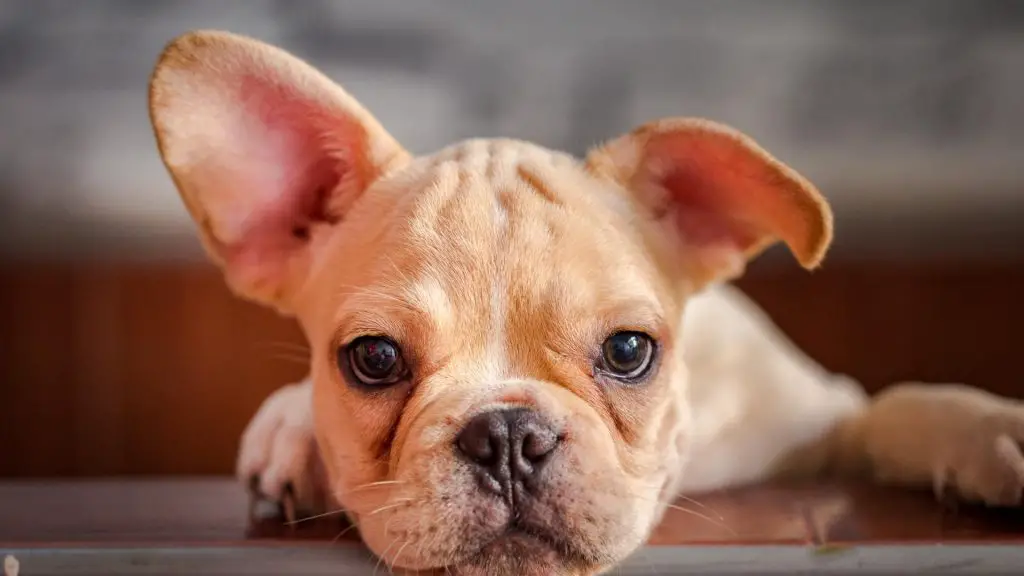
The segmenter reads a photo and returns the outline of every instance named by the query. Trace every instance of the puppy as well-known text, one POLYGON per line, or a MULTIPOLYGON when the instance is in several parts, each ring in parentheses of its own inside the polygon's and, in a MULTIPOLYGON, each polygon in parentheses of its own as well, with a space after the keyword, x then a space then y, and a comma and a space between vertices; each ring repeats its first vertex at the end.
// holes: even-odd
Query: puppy
POLYGON ((468 140, 423 157, 410 154, 352 97, 311 66, 276 48, 225 32, 201 31, 178 37, 162 53, 151 80, 149 102, 158 148, 208 251, 236 293, 298 319, 311 345, 310 377, 270 396, 245 431, 238 463, 240 478, 259 477, 261 491, 276 498, 291 484, 304 502, 321 489, 346 511, 373 552, 394 568, 462 574, 594 574, 610 569, 643 544, 673 497, 791 475, 861 474, 886 483, 954 489, 961 497, 996 505, 1017 505, 1024 480, 1024 406, 960 385, 900 384, 870 400, 856 383, 827 372, 795 348, 752 303, 728 285, 761 250, 781 240, 806 269, 817 267, 832 239, 830 207, 812 184, 737 131, 706 120, 679 118, 656 121, 594 148, 582 159, 517 140, 468 140))

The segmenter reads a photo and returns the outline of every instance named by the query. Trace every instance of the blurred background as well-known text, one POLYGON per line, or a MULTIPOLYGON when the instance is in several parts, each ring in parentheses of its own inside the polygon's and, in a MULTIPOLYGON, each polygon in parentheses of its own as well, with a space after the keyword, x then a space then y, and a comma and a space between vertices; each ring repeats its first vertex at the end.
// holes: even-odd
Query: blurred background
POLYGON ((258 37, 305 57, 351 91, 412 151, 425 153, 469 136, 513 136, 582 154, 589 146, 661 115, 705 116, 737 126, 817 183, 836 209, 836 245, 822 270, 805 273, 780 248, 767 253, 739 283, 805 349, 830 369, 855 376, 873 390, 901 379, 966 382, 1024 398, 1024 226, 1024 2, 1009 0, 848 0, 696 1, 296 0, 0 0, 0 447, 0 476, 190 475, 231 472, 239 434, 262 400, 276 387, 304 376, 302 338, 294 323, 232 297, 203 256, 189 219, 157 155, 146 112, 146 83, 157 54, 170 38, 192 28, 221 28, 258 37))

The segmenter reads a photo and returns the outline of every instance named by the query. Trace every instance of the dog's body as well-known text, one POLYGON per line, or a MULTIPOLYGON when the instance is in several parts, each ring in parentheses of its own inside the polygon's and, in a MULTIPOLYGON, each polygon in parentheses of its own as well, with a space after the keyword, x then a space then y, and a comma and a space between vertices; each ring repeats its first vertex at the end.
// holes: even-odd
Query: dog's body
POLYGON ((470 140, 420 158, 407 153, 351 97, 301 61, 260 43, 221 33, 198 33, 179 38, 165 52, 151 82, 151 111, 161 153, 202 233, 207 249, 238 293, 297 317, 311 343, 310 380, 284 388, 267 400, 244 434, 238 469, 243 480, 258 476, 262 492, 279 498, 290 483, 305 502, 322 490, 343 506, 372 550, 397 567, 465 573, 588 574, 614 566, 642 543, 673 497, 788 475, 865 474, 890 483, 955 488, 963 497, 1001 505, 1018 505, 1024 480, 1024 407, 965 386, 898 385, 872 400, 854 382, 827 372, 795 348, 752 303, 727 284, 757 252, 781 238, 806 268, 818 265, 831 239, 831 212, 814 187, 737 132, 710 122, 681 119, 653 123, 591 151, 584 162, 528 143, 509 140, 470 140))

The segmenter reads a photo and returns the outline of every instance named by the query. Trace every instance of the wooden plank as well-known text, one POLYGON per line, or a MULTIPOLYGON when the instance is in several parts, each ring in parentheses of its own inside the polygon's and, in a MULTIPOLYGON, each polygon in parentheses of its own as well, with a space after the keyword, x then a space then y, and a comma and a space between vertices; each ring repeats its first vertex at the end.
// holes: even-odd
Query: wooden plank
MULTIPOLYGON (((1024 547, 1011 545, 959 545, 955 546, 898 545, 894 546, 863 546, 825 554, 813 548, 797 546, 700 546, 647 548, 639 551, 609 574, 621 576, 648 576, 660 574, 698 574, 704 576, 740 574, 888 574, 937 573, 963 575, 1018 576, 1024 563, 1024 547)), ((18 548, 6 552, 19 559, 24 576, 199 575, 305 576, 309 575, 364 576, 375 574, 406 574, 400 570, 392 570, 357 549, 296 546, 284 548, 250 548, 236 547, 65 549, 18 548)))
MULTIPOLYGON (((348 530, 339 540, 338 536, 347 526, 341 514, 285 525, 280 518, 249 518, 249 500, 244 488, 231 478, 213 477, 184 479, 52 481, 7 481, 0 483, 0 502, 5 503, 0 522, 0 548, 30 545, 76 546, 243 545, 261 546, 300 542, 330 544, 358 542, 356 531, 348 530)), ((1024 509, 998 510, 970 507, 954 512, 936 503, 930 493, 904 491, 863 484, 823 484, 819 485, 764 485, 679 500, 650 538, 651 546, 727 544, 732 545, 796 544, 800 545, 945 543, 954 544, 985 542, 1024 544, 1024 509)))
MULTIPOLYGON (((0 421, 0 444, 5 448, 0 477, 224 474, 232 472, 240 433, 265 397, 285 383, 301 378, 306 372, 303 336, 294 322, 231 295, 214 266, 200 262, 98 262, 0 263, 0 405, 6 409, 0 421)), ((738 284, 760 303, 795 342, 830 369, 852 375, 873 391, 900 379, 968 382, 1005 395, 1024 397, 1024 381, 1020 377, 1019 327, 1024 324, 1024 267, 1012 262, 923 264, 835 261, 813 274, 768 260, 755 266, 738 284)))

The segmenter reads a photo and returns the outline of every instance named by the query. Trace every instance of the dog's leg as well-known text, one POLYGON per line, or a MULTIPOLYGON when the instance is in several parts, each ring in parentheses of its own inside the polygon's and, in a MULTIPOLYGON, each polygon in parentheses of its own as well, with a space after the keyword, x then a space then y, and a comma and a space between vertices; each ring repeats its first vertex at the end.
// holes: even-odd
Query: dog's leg
MULTIPOLYGON (((810 462, 818 461, 822 472, 844 474, 865 474, 882 483, 914 487, 932 487, 938 497, 949 491, 965 500, 996 506, 1015 506, 1021 504, 1024 491, 1024 456, 1020 447, 1024 439, 1024 405, 1019 401, 994 395, 977 388, 962 385, 905 383, 892 386, 877 395, 862 412, 839 421, 833 429, 805 454, 819 453, 810 462)), ((795 451, 796 462, 802 457, 795 451)))
POLYGON ((935 488, 937 492, 952 491, 964 499, 996 505, 1020 505, 1024 483, 1024 458, 1019 445, 1024 441, 1024 403, 963 385, 898 384, 870 398, 856 382, 824 370, 793 345, 758 307, 733 288, 725 286, 699 296, 687 310, 686 339, 694 417, 694 449, 679 486, 685 491, 703 491, 782 477, 804 477, 829 474, 865 476, 887 484, 935 488))
POLYGON ((312 412, 312 382, 306 380, 280 388, 266 399, 243 433, 236 467, 238 478, 257 492, 260 496, 283 504, 287 508, 292 506, 303 513, 318 513, 328 505, 323 470, 314 435, 312 412))

